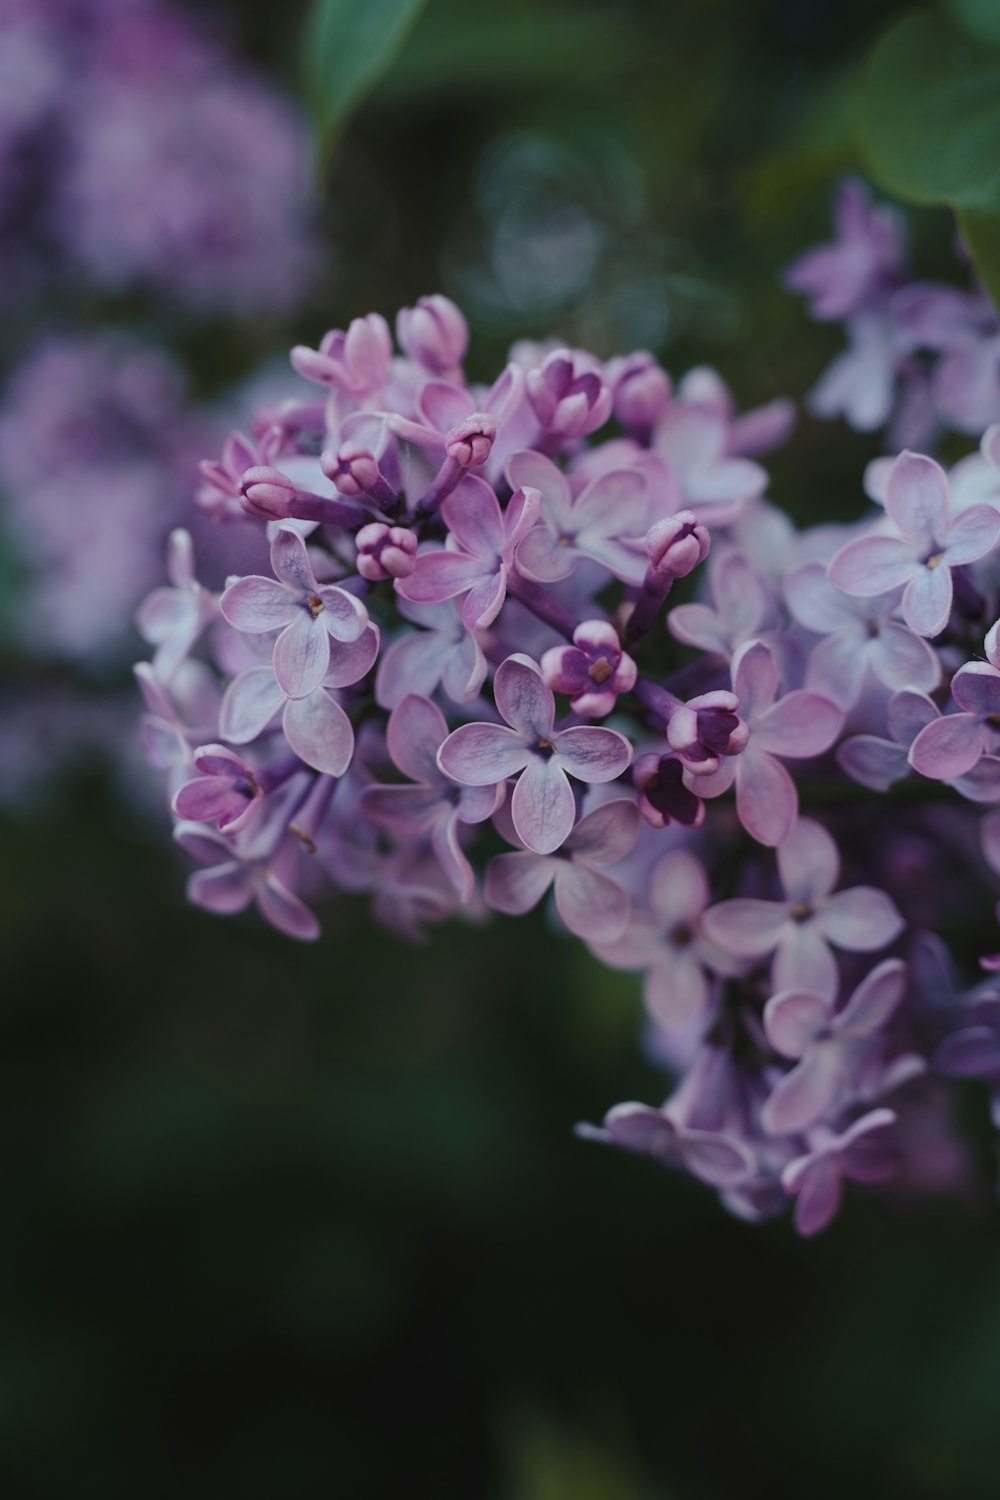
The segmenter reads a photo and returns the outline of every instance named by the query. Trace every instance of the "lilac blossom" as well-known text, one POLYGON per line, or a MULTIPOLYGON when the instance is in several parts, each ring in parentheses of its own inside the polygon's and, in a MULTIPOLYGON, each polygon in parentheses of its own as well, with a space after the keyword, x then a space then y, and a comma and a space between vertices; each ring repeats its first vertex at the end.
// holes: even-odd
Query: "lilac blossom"
POLYGON ((520 915, 534 908, 552 886, 556 909, 567 929, 588 941, 612 943, 621 936, 629 919, 630 905, 626 891, 600 867, 616 864, 630 852, 639 834, 639 814, 632 800, 618 800, 601 805, 580 820, 556 853, 540 854, 527 850, 495 856, 487 866, 485 894, 488 905, 510 915, 520 915))
POLYGON ((811 298, 811 315, 822 320, 838 320, 854 314, 880 296, 886 289, 893 290, 900 282, 905 249, 901 216, 891 206, 874 207, 865 184, 853 179, 841 184, 834 204, 836 242, 807 251, 785 271, 786 286, 811 298))
POLYGON ((993 754, 1000 746, 1000 642, 998 638, 998 626, 994 624, 986 638, 986 662, 968 662, 957 671, 951 681, 951 694, 960 712, 935 718, 921 729, 910 746, 909 763, 922 775, 944 781, 952 781, 973 770, 983 756, 993 754))
POLYGON ((577 1127, 578 1135, 652 1157, 662 1164, 682 1168, 709 1185, 721 1189, 735 1188, 751 1175, 755 1165, 753 1155, 741 1141, 718 1132, 695 1129, 675 1123, 664 1111, 631 1102, 618 1105, 607 1113, 600 1128, 583 1125, 577 1127))
POLYGON ((935 1069, 951 1077, 982 1079, 989 1084, 992 1120, 995 1127, 1000 1131, 1000 993, 991 989, 971 999, 967 1023, 954 1031, 939 1045, 933 1060, 935 1069))
POLYGON ((926 456, 905 452, 895 460, 886 482, 885 503, 888 518, 899 535, 873 534, 850 540, 831 561, 827 575, 843 592, 869 598, 905 585, 901 607, 906 624, 919 635, 934 637, 943 630, 951 614, 953 594, 952 568, 978 560, 993 550, 1000 539, 1000 512, 988 505, 974 505, 951 517, 947 477, 940 466, 926 456))
POLYGON ((785 1190, 796 1198, 794 1213, 795 1227, 802 1236, 809 1237, 824 1229, 835 1216, 840 1206, 844 1179, 866 1182, 880 1182, 893 1173, 895 1163, 892 1151, 879 1140, 871 1137, 896 1123, 897 1116, 891 1109, 879 1108, 864 1115, 839 1134, 824 1128, 814 1130, 815 1140, 807 1153, 794 1159, 782 1171, 781 1180, 785 1190))
POLYGON ((595 718, 604 717, 613 710, 618 695, 629 692, 635 685, 637 670, 635 662, 622 648, 617 632, 610 623, 598 619, 581 622, 573 632, 572 645, 554 647, 544 654, 540 663, 542 675, 547 685, 555 692, 569 695, 574 712, 584 717, 595 718))
POLYGON ((537 854, 551 854, 566 841, 577 817, 569 775, 588 784, 612 781, 627 769, 633 753, 627 738, 614 731, 591 725, 557 731, 554 727, 555 701, 534 661, 516 654, 501 664, 494 679, 494 699, 505 724, 476 723, 460 726, 446 739, 437 756, 442 770, 454 780, 469 786, 494 786, 517 776, 510 804, 515 831, 526 847, 537 854))
POLYGON ((890 897, 880 889, 859 886, 835 893, 841 864, 835 842, 822 826, 809 819, 800 819, 777 852, 778 869, 785 900, 767 901, 756 898, 737 898, 709 908, 702 921, 708 937, 725 951, 742 958, 758 960, 774 952, 770 983, 776 991, 807 990, 828 1000, 837 995, 838 975, 832 947, 854 952, 870 952, 883 948, 898 936, 904 924, 890 897))
POLYGON ((453 703, 467 703, 477 697, 487 674, 487 663, 475 634, 466 629, 461 614, 449 603, 426 605, 400 600, 399 613, 404 623, 423 627, 418 630, 405 630, 383 651, 376 679, 376 700, 382 708, 393 709, 409 691, 430 698, 440 685, 453 703))
POLYGON ((564 438, 581 437, 604 425, 611 413, 613 398, 601 372, 588 357, 582 358, 579 353, 565 348, 553 351, 545 357, 539 368, 527 372, 526 383, 528 401, 543 431, 564 438))
POLYGON ((514 454, 507 463, 506 478, 513 488, 529 486, 540 494, 540 523, 518 547, 517 568, 529 578, 546 584, 570 575, 581 557, 598 563, 623 580, 640 584, 648 564, 642 548, 647 509, 647 480, 642 472, 633 468, 600 475, 574 497, 569 481, 550 459, 537 451, 525 450, 514 454))
POLYGON ((268 923, 288 936, 308 942, 319 937, 319 925, 315 917, 292 889, 296 852, 294 838, 285 839, 276 854, 242 853, 223 836, 196 823, 180 822, 175 831, 175 838, 184 850, 204 866, 188 879, 188 895, 193 904, 215 913, 229 915, 242 912, 253 902, 268 923))

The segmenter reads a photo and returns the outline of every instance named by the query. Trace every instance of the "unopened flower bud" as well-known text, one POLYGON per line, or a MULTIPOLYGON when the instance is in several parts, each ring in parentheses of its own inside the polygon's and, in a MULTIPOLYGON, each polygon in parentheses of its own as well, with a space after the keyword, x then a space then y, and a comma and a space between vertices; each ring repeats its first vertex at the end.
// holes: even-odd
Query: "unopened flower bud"
POLYGON ((490 455, 496 435, 497 427, 495 418, 487 413, 474 413, 448 432, 445 438, 445 449, 447 456, 455 461, 463 468, 475 468, 486 462, 490 455))
POLYGON ((388 325, 380 315, 373 313, 365 317, 353 320, 346 332, 335 329, 326 333, 317 351, 305 346, 296 346, 291 352, 291 363, 298 373, 317 383, 355 394, 375 391, 386 383, 392 352, 392 340, 388 325))
POLYGON ((747 746, 750 731, 737 712, 739 701, 731 692, 719 690, 703 694, 678 707, 672 714, 667 724, 667 741, 694 775, 713 774, 718 770, 720 757, 737 755, 747 746))
POLYGON ((379 522, 373 522, 361 528, 355 537, 358 550, 357 567, 359 574, 368 581, 377 582, 390 578, 405 578, 414 571, 417 546, 417 536, 407 528, 390 526, 379 522))
POLYGON ((687 827, 699 827, 704 820, 705 810, 704 803, 683 783, 683 763, 674 757, 646 754, 636 759, 632 769, 633 783, 639 792, 638 807, 645 820, 655 828, 663 828, 672 821, 687 827))
POLYGON ((368 493, 377 483, 380 473, 378 461, 372 453, 360 443, 348 440, 336 452, 326 451, 321 455, 320 462, 324 474, 331 480, 338 492, 347 496, 356 497, 368 493))
POLYGON ((399 343, 409 357, 437 375, 450 374, 458 369, 466 353, 469 336, 466 320, 454 303, 442 294, 420 297, 415 307, 401 309, 397 317, 396 329, 399 343))
POLYGON ((240 479, 239 489, 243 502, 243 509, 249 514, 259 519, 270 521, 286 520, 292 517, 294 504, 298 491, 296 484, 278 469, 265 466, 255 466, 247 470, 240 479))
POLYGON ((710 547, 710 537, 707 528, 697 522, 693 512, 685 510, 655 523, 646 535, 644 548, 652 569, 661 578, 678 579, 686 576, 707 557, 710 547))
POLYGON ((626 430, 645 440, 666 409, 670 398, 671 384, 669 377, 652 355, 645 351, 639 351, 609 365, 608 374, 613 383, 614 414, 626 430))
POLYGON ((612 410, 612 394, 605 382, 599 366, 589 365, 579 354, 567 349, 559 349, 548 355, 539 369, 529 371, 526 377, 528 398, 537 419, 544 430, 565 438, 579 437, 594 431, 606 422, 612 410))

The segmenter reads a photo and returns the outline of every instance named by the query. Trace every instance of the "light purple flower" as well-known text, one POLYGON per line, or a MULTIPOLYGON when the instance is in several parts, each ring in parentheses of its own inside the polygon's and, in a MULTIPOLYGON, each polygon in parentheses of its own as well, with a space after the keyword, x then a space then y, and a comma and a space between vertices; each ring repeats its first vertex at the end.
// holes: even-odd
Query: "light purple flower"
POLYGON ((366 317, 353 320, 345 332, 335 328, 324 335, 318 350, 298 345, 291 352, 291 363, 298 373, 315 382, 356 396, 369 395, 380 390, 387 380, 392 352, 391 334, 385 319, 375 312, 366 317))
POLYGON ((453 302, 439 293, 419 298, 414 308, 402 308, 397 315, 396 327, 399 344, 409 356, 437 376, 451 377, 459 372, 468 346, 469 332, 465 318, 453 302))
POLYGON ((900 1005, 906 988, 906 966, 899 960, 889 958, 869 973, 840 1011, 835 1010, 832 997, 805 990, 789 990, 772 996, 764 1009, 764 1025, 769 1042, 781 1056, 796 1060, 796 1066, 778 1080, 762 1111, 762 1122, 767 1132, 780 1135, 800 1132, 815 1124, 846 1095, 874 1040, 882 1033, 900 1005))
POLYGON ((618 863, 631 851, 639 835, 640 819, 634 801, 619 800, 603 804, 579 820, 557 854, 538 854, 528 850, 495 856, 486 869, 485 894, 488 905, 511 915, 521 915, 536 906, 550 887, 554 886, 555 907, 569 931, 589 941, 612 943, 625 931, 631 906, 624 888, 598 867, 618 863))
POLYGON ((616 1106, 605 1115, 601 1128, 580 1124, 576 1133, 583 1138, 610 1144, 629 1151, 649 1155, 662 1164, 685 1170, 693 1176, 715 1188, 726 1189, 736 1187, 750 1177, 757 1166, 752 1152, 737 1138, 719 1132, 696 1129, 676 1123, 666 1112, 635 1102, 628 1102, 616 1106))
POLYGON ((834 1217, 840 1205, 844 1178, 863 1182, 880 1181, 891 1175, 895 1164, 893 1153, 881 1142, 870 1138, 873 1132, 884 1130, 896 1122, 897 1117, 892 1110, 879 1108, 861 1117, 840 1134, 820 1129, 815 1132, 816 1142, 808 1153, 793 1160, 782 1171, 781 1180, 786 1192, 796 1197, 794 1216, 795 1227, 802 1236, 809 1237, 824 1229, 834 1217))
POLYGON ((835 241, 805 252, 787 268, 784 279, 788 288, 811 298, 811 315, 820 320, 838 320, 851 315, 896 284, 902 268, 905 245, 902 219, 897 210, 887 206, 873 207, 866 184, 856 180, 842 182, 834 204, 835 241))
POLYGON ((908 761, 920 774, 937 780, 952 781, 971 771, 984 756, 993 754, 1000 745, 1000 643, 997 622, 987 634, 985 645, 987 662, 967 662, 954 676, 951 683, 951 695, 961 711, 935 718, 919 731, 910 748, 908 761))
POLYGON ((410 602, 434 604, 465 594, 462 619, 469 630, 485 628, 497 617, 507 595, 508 578, 519 542, 532 528, 538 515, 542 496, 531 488, 516 490, 503 513, 493 491, 484 480, 469 474, 443 503, 441 511, 449 529, 449 550, 431 550, 418 555, 413 572, 396 581, 396 591, 410 602))
POLYGON ((419 605, 401 599, 398 610, 403 619, 424 628, 404 632, 386 648, 380 661, 375 684, 376 701, 383 708, 392 709, 410 692, 430 698, 440 686, 454 703, 467 703, 477 697, 487 674, 487 663, 475 634, 466 628, 460 613, 451 604, 419 605))
POLYGON ((411 785, 372 785, 364 790, 359 801, 362 811, 388 830, 407 835, 429 833, 436 857, 464 903, 471 898, 474 888, 474 874, 459 842, 459 824, 478 824, 492 816, 503 796, 503 786, 458 786, 440 770, 436 754, 448 735, 448 724, 439 709, 427 699, 410 693, 392 711, 387 725, 387 746, 394 765, 410 778, 411 785))
POLYGON ((167 572, 172 586, 155 589, 140 605, 136 618, 137 627, 145 640, 156 647, 153 662, 154 670, 161 679, 168 680, 186 658, 206 625, 216 616, 218 605, 214 596, 200 585, 194 575, 194 555, 190 533, 178 528, 168 537, 167 572))
POLYGON ((294 836, 284 839, 277 853, 271 856, 254 853, 243 854, 223 836, 194 822, 183 822, 176 826, 174 837, 187 853, 207 867, 194 873, 188 880, 188 898, 194 905, 220 915, 238 914, 254 902, 264 919, 284 934, 305 941, 315 941, 320 935, 319 922, 291 888, 296 853, 294 836))
POLYGON ((969 1023, 952 1032, 939 1046, 934 1056, 934 1068, 949 1076, 983 1079, 990 1085, 991 1113, 994 1125, 1000 1130, 1000 994, 991 990, 973 997, 971 1001, 969 1023))
POLYGON ((246 827, 259 810, 265 790, 252 767, 227 747, 213 744, 200 746, 193 754, 193 767, 200 775, 180 788, 173 800, 172 809, 178 817, 196 822, 214 821, 220 833, 233 834, 246 827))
POLYGON ((512 488, 530 486, 541 493, 540 525, 525 538, 518 549, 517 566, 529 579, 545 583, 568 577, 581 557, 602 564, 617 577, 636 584, 641 583, 648 563, 642 545, 647 526, 647 480, 639 469, 621 469, 597 476, 574 498, 569 481, 550 459, 533 450, 522 450, 509 458, 505 474, 512 488))
POLYGON ((611 414, 613 398, 599 367, 595 367, 577 351, 561 348, 546 355, 540 367, 527 371, 526 386, 528 401, 543 431, 565 439, 581 437, 603 426, 611 414))
POLYGON ((771 980, 774 991, 806 990, 832 1001, 837 993, 839 978, 831 946, 853 952, 872 952, 884 947, 898 936, 904 924, 890 897, 878 888, 860 886, 834 893, 840 870, 839 854, 832 838, 822 826, 808 819, 800 819, 776 853, 785 900, 777 902, 742 897, 721 903, 706 912, 702 923, 709 938, 725 951, 742 958, 760 959, 774 951, 771 980))
POLYGON ((748 641, 759 637, 771 611, 771 599, 763 580, 739 552, 730 550, 711 554, 707 567, 714 607, 704 603, 683 604, 672 609, 666 619, 672 635, 681 642, 730 658, 738 647, 748 641))
POLYGON ((753 641, 740 648, 732 661, 733 688, 740 705, 741 717, 751 733, 743 753, 724 760, 715 774, 697 776, 697 795, 713 797, 725 792, 735 781, 737 810, 744 827, 758 842, 771 846, 781 845, 788 836, 798 815, 798 795, 793 781, 778 757, 796 759, 817 756, 829 748, 836 738, 842 723, 842 711, 827 698, 808 690, 795 690, 777 699, 778 679, 774 656, 765 642, 753 641))
POLYGON ((885 502, 887 515, 900 535, 872 534, 849 541, 832 560, 827 571, 831 582, 847 593, 869 598, 905 585, 901 606, 906 624, 919 635, 934 637, 945 628, 951 613, 953 595, 952 568, 973 562, 992 551, 1000 540, 1000 512, 988 505, 974 505, 950 518, 948 482, 944 471, 930 458, 904 451, 896 460, 886 482, 885 502))
POLYGON ((716 406, 673 402, 659 423, 653 436, 653 448, 679 486, 682 506, 693 512, 698 522, 710 527, 724 525, 736 519, 749 501, 760 496, 766 487, 767 477, 765 470, 751 459, 731 456, 729 448, 729 423, 716 406))
POLYGON ((534 661, 517 653, 500 664, 494 679, 494 699, 507 727, 485 722, 462 725, 446 739, 437 756, 441 769, 454 780, 470 786, 493 786, 518 776, 510 806, 515 832, 528 849, 538 854, 550 854, 564 843, 573 828, 576 811, 569 775, 588 784, 610 782, 627 770, 633 749, 623 735, 598 726, 579 726, 560 731, 554 729, 555 700, 534 661))
POLYGON ((680 758, 673 754, 646 753, 636 758, 632 772, 632 780, 639 794, 638 804, 641 815, 652 828, 661 829, 673 821, 685 827, 699 828, 704 821, 705 807, 703 802, 685 781, 685 767, 680 758))
POLYGON ((740 755, 749 742, 749 730, 738 714, 739 701, 735 694, 724 690, 715 690, 697 696, 679 705, 669 717, 666 727, 667 741, 691 773, 697 776, 714 774, 718 771, 721 758, 740 755))
POLYGON ((357 597, 338 587, 318 584, 301 534, 288 523, 281 523, 271 547, 271 562, 277 581, 253 574, 231 583, 222 596, 221 607, 225 619, 238 630, 255 634, 280 630, 274 646, 274 675, 288 698, 303 699, 319 687, 331 666, 331 639, 339 644, 355 642, 369 625, 366 607, 357 597))
POLYGON ((617 631, 608 621, 588 620, 575 627, 572 645, 554 647, 543 655, 540 664, 543 678, 552 691, 570 696, 574 713, 584 717, 604 717, 613 710, 618 694, 630 692, 636 682, 637 670, 634 660, 622 650, 617 631))

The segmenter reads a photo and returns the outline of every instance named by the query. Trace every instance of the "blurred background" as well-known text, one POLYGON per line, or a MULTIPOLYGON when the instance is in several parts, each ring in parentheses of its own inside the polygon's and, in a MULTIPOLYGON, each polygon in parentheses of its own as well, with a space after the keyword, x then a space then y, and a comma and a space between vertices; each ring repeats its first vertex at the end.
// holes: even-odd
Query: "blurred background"
MULTIPOLYGON (((158 4, 127 0, 0 0, 0 488, 0 844, 3 999, 0 1009, 0 1494, 13 1500, 138 1496, 482 1500, 727 1500, 737 1495, 994 1500, 1000 1456, 1000 1213, 970 1193, 921 1202, 857 1196, 818 1242, 800 1244, 785 1221, 760 1228, 727 1219, 708 1191, 575 1140, 570 1128, 622 1099, 659 1100, 667 1080, 642 1054, 639 982, 605 970, 538 917, 440 928, 416 948, 373 926, 361 901, 323 910, 324 939, 298 947, 249 919, 218 920, 188 908, 159 785, 134 748, 138 707, 128 667, 147 650, 125 622, 160 570, 161 541, 188 505, 196 462, 283 384, 287 347, 440 289, 461 303, 473 328, 470 375, 488 377, 515 338, 555 336, 605 356, 647 346, 677 375, 694 363, 717 366, 743 406, 807 391, 841 341, 837 328, 816 328, 778 282, 782 264, 826 234, 834 185, 862 165, 852 135, 853 85, 869 47, 906 6, 863 0, 508 0, 501 10, 430 0, 376 66, 325 73, 321 18, 302 3, 158 4)), ((806 417, 772 465, 774 499, 803 519, 860 512, 859 473, 878 441, 806 417)), ((930 209, 910 216, 917 270, 953 276, 949 217, 930 209)), ((386 36, 394 7, 372 0, 372 34, 386 36)))

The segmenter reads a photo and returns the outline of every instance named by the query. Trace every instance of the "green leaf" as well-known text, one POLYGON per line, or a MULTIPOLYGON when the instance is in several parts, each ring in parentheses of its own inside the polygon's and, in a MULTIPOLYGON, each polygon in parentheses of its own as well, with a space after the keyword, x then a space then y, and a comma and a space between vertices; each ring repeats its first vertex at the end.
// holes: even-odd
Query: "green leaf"
POLYGON ((1000 299, 1000 55, 982 47, 948 21, 930 12, 917 12, 892 27, 872 49, 861 92, 859 125, 862 145, 873 173, 884 187, 905 200, 920 204, 945 204, 955 211, 979 272, 997 303, 1000 299))
POLYGON ((315 119, 321 143, 328 147, 338 130, 392 62, 426 0, 314 0, 304 27, 302 47, 302 73, 306 99, 315 119))

